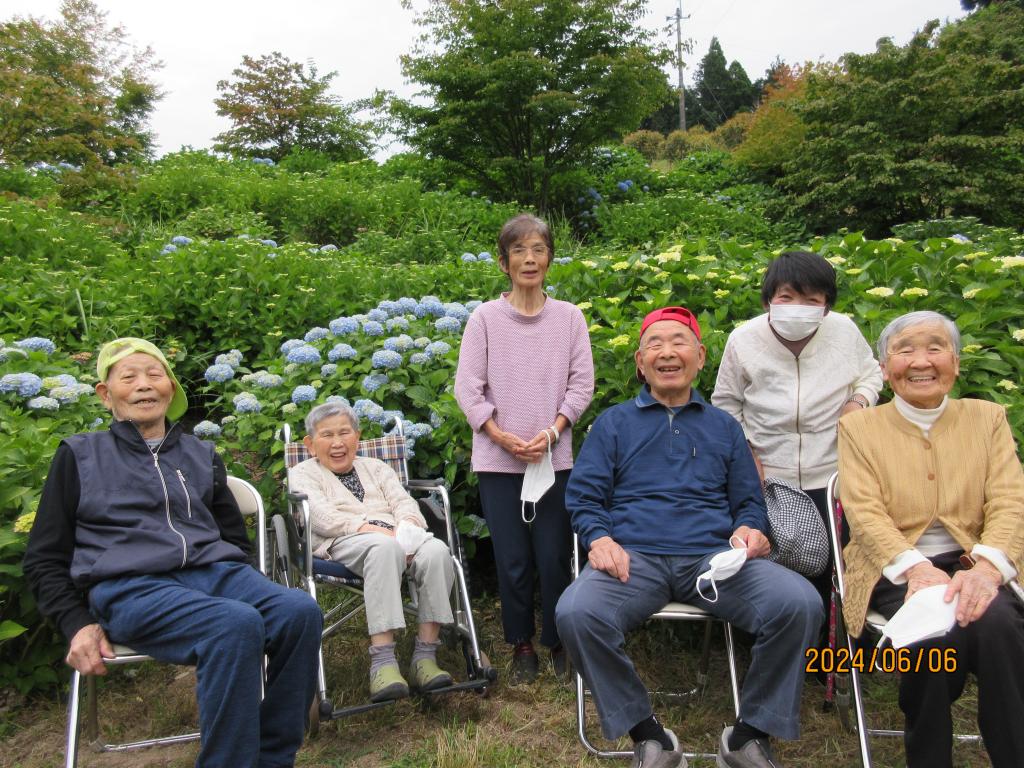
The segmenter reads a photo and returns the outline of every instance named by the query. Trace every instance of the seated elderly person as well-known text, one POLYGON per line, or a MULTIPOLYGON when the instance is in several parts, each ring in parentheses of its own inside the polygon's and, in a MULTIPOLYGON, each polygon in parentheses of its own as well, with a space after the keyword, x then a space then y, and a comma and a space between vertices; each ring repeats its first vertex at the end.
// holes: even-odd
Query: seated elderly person
POLYGON ((23 568, 42 614, 55 622, 71 642, 66 662, 83 674, 105 674, 104 660, 114 656, 111 641, 123 643, 162 662, 196 665, 201 744, 196 766, 291 766, 302 743, 306 713, 314 694, 322 615, 310 596, 271 582, 249 564, 250 546, 243 520, 228 484, 224 465, 211 444, 184 433, 176 420, 186 411, 186 398, 163 353, 147 340, 124 338, 106 344, 98 355, 96 392, 114 417, 109 430, 76 435, 61 441, 50 467, 26 551, 23 568), (269 655, 264 683, 263 661, 269 655))
POLYGON ((312 409, 305 420, 307 434, 303 441, 313 457, 295 466, 290 473, 290 489, 307 495, 310 509, 311 542, 315 556, 338 561, 363 578, 370 646, 370 700, 377 702, 409 696, 409 685, 399 671, 395 653, 394 630, 405 627, 401 593, 402 576, 408 567, 417 596, 419 628, 410 665, 413 685, 423 692, 453 684, 451 676, 436 665, 440 625, 454 621, 449 598, 455 575, 448 547, 436 538, 426 537, 413 554, 407 554, 396 535, 403 526, 410 525, 422 530, 427 526, 416 501, 406 492, 395 472, 384 461, 356 455, 361 430, 358 417, 348 405, 327 402, 312 409))
POLYGON ((976 673, 979 693, 978 723, 993 765, 1000 768, 1024 766, 1024 606, 1005 585, 1015 578, 1024 560, 1024 478, 1004 408, 989 402, 948 397, 959 373, 960 334, 954 322, 935 312, 919 311, 902 316, 889 323, 877 341, 882 374, 894 392, 894 400, 882 407, 849 414, 840 419, 839 472, 843 505, 852 535, 845 552, 847 590, 844 612, 851 635, 861 632, 869 603, 889 618, 915 591, 946 583, 945 601, 959 596, 954 627, 945 635, 908 646, 915 655, 919 649, 953 649, 955 670, 922 669, 901 675, 899 701, 906 718, 905 741, 907 764, 912 768, 952 766, 952 724, 949 705, 961 695, 968 670, 976 673))
POLYGON ((628 733, 635 744, 633 768, 681 768, 688 765, 675 735, 656 721, 648 693, 624 649, 624 635, 672 601, 692 603, 754 635, 755 642, 740 698, 739 719, 722 732, 717 763, 725 768, 767 768, 780 765, 773 759, 768 737, 798 738, 805 649, 814 642, 823 616, 821 600, 804 577, 768 560, 766 508, 754 462, 739 423, 727 413, 708 404, 691 385, 704 365, 705 353, 696 316, 683 307, 669 307, 651 312, 642 323, 634 361, 643 386, 635 398, 610 408, 597 418, 582 448, 568 485, 566 499, 574 528, 588 552, 588 565, 560 598, 556 612, 559 632, 571 659, 592 691, 605 736, 614 739, 628 733))

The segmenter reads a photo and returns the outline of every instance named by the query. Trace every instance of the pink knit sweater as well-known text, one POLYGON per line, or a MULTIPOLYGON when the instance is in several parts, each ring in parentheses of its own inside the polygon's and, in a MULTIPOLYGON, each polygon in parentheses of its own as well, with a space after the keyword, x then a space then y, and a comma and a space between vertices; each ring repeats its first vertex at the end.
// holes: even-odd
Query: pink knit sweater
MULTIPOLYGON (((512 307, 504 293, 501 298, 481 304, 468 318, 461 345, 454 394, 474 432, 471 468, 476 471, 523 473, 528 465, 495 444, 480 428, 492 417, 499 428, 529 442, 561 413, 574 425, 589 404, 594 392, 594 373, 589 336, 582 312, 573 304, 548 297, 538 315, 524 316, 512 307)), ((553 450, 553 466, 556 471, 572 468, 572 429, 567 429, 553 450)))

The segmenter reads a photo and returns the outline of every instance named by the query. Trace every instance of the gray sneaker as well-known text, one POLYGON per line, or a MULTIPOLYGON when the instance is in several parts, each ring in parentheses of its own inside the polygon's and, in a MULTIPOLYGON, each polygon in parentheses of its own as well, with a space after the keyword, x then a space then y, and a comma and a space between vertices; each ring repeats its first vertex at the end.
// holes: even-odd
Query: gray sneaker
POLYGON ((671 751, 666 751, 660 742, 656 740, 649 740, 637 743, 634 748, 634 757, 630 768, 687 768, 688 762, 680 750, 677 737, 671 730, 665 729, 674 747, 671 751))
POLYGON ((781 768, 781 764, 775 760, 770 749, 767 739, 754 739, 746 743, 740 750, 730 751, 728 747, 728 741, 733 731, 733 726, 725 727, 721 736, 718 754, 716 761, 717 768, 781 768))

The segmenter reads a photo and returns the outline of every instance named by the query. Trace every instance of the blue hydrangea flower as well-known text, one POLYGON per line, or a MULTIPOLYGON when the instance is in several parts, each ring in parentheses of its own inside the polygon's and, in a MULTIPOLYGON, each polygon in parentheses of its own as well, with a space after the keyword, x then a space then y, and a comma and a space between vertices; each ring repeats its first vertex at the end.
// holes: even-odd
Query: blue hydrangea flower
POLYGON ((178 235, 171 239, 171 243, 176 246, 187 246, 193 242, 191 238, 182 235, 178 235))
POLYGON ((333 363, 329 363, 321 366, 321 377, 328 378, 336 374, 337 370, 337 365, 333 363))
POLYGON ((222 364, 215 364, 207 368, 203 377, 210 383, 222 383, 234 378, 234 370, 230 365, 222 364))
POLYGON ((177 246, 169 243, 164 246, 161 251, 161 254, 165 254, 172 253, 177 251, 177 246))
POLYGON ((643 185, 642 190, 645 192, 649 192, 649 186, 647 185, 643 185))
POLYGON ((42 387, 42 379, 37 375, 30 373, 14 373, 12 374, 5 374, 0 380, 0 392, 5 393, 16 393, 22 397, 31 397, 38 394, 42 387))
POLYGON ((215 359, 215 364, 229 365, 233 368, 237 368, 241 365, 243 357, 239 349, 233 349, 226 353, 218 355, 215 359))
POLYGON ((23 350, 44 352, 47 356, 54 353, 56 349, 55 343, 47 338, 39 337, 29 337, 14 342, 14 346, 23 350))
POLYGON ((545 286, 545 291, 553 296, 556 292, 556 287, 552 285, 549 285, 545 286))
POLYGON ((415 457, 415 453, 414 446, 415 441, 409 437, 406 441, 406 453, 408 458, 415 457))
POLYGON ((222 431, 220 426, 208 420, 204 420, 193 426, 193 433, 196 437, 203 438, 215 438, 220 436, 222 431))
POLYGON ((96 417, 90 424, 91 428, 95 428, 101 426, 104 422, 101 417, 96 417))
POLYGON ((553 259, 554 263, 562 265, 568 264, 572 262, 572 258, 567 256, 563 257, 557 257, 553 259))
POLYGON ((403 359, 401 354, 393 350, 386 349, 373 352, 371 363, 374 368, 393 369, 400 367, 402 363, 403 359))
POLYGON ((382 373, 376 373, 365 376, 362 382, 362 388, 371 393, 388 383, 389 379, 387 375, 382 373))
POLYGON ((413 347, 413 338, 407 334, 400 334, 399 336, 386 339, 383 345, 384 349, 404 353, 413 347))
POLYGON ((329 328, 332 333, 337 336, 345 335, 354 332, 359 329, 359 324, 355 319, 348 317, 339 317, 329 322, 329 328))
POLYGON ((396 303, 398 306, 402 314, 409 314, 414 312, 418 304, 416 300, 410 297, 400 297, 396 303))
POLYGON ((42 378, 41 385, 43 388, 50 389, 58 387, 70 387, 78 384, 77 380, 74 376, 67 374, 58 374, 60 375, 50 376, 42 378))
POLYGON ((247 392, 243 392, 234 396, 232 401, 235 407, 236 412, 243 413, 256 413, 260 412, 262 407, 255 395, 247 392))
POLYGON ((352 406, 354 411, 359 418, 370 420, 379 417, 383 412, 383 407, 374 401, 367 399, 358 399, 352 406))
POLYGON ((221 425, 226 425, 233 422, 237 420, 237 417, 233 415, 227 415, 221 418, 221 425))
POLYGON ((326 244, 322 246, 318 249, 322 252, 328 252, 337 251, 338 247, 333 244, 326 244))
POLYGON ((339 343, 332 348, 328 353, 328 360, 334 362, 345 359, 352 359, 357 356, 357 352, 352 346, 343 343, 339 343))
POLYGON ((465 308, 471 313, 483 303, 479 300, 472 300, 465 303, 465 308))
POLYGON ((416 440, 430 435, 433 430, 429 424, 423 423, 416 423, 406 430, 406 436, 416 440))
POLYGON ((950 236, 949 239, 961 244, 966 244, 972 242, 969 238, 962 234, 957 233, 950 236))
POLYGON ((346 406, 350 406, 350 403, 348 399, 342 396, 338 395, 330 395, 325 400, 326 403, 338 403, 342 404, 346 406))
POLYGON ((419 349, 425 349, 429 345, 431 341, 429 338, 420 336, 414 339, 413 342, 413 346, 419 349))
POLYGON ((59 410, 59 401, 51 397, 39 396, 28 400, 27 405, 30 409, 39 410, 59 410))
MULTIPOLYGON (((58 386, 49 390, 49 397, 54 399, 63 404, 75 403, 83 393, 77 386, 58 386)), ((86 387, 89 391, 91 388, 86 387)))
POLYGON ((427 345, 425 351, 433 357, 441 357, 448 354, 451 348, 450 345, 443 341, 434 341, 427 345))
POLYGON ((461 259, 464 262, 477 262, 477 257, 475 254, 468 252, 462 254, 461 259))
POLYGON ((291 397, 292 402, 297 405, 304 402, 310 402, 316 399, 316 389, 310 385, 298 385, 293 390, 291 397))
POLYGON ((384 323, 388 318, 387 311, 377 308, 370 310, 367 314, 367 316, 370 321, 374 321, 378 323, 384 323))
POLYGON ((388 319, 385 325, 387 330, 392 332, 397 330, 400 331, 404 331, 409 329, 409 322, 405 317, 397 316, 388 319))
POLYGON ((429 419, 431 425, 434 429, 438 429, 443 424, 443 420, 441 416, 435 412, 431 411, 429 419))
POLYGON ((377 422, 383 426, 391 425, 391 429, 388 431, 395 431, 397 427, 404 419, 404 413, 400 410, 383 410, 377 420, 377 422))
POLYGON ((319 351, 314 347, 307 345, 302 345, 291 350, 287 355, 286 359, 289 363, 304 364, 321 363, 321 357, 319 351))
POLYGON ((295 348, 307 344, 303 339, 289 339, 281 344, 280 349, 281 356, 287 356, 289 352, 295 348))
POLYGON ((283 383, 283 378, 279 375, 264 371, 262 371, 255 374, 252 383, 256 386, 265 389, 275 388, 283 383))
POLYGON ((278 244, 272 239, 262 239, 258 242, 265 245, 276 248, 278 244))
POLYGON ((311 343, 326 338, 331 335, 329 329, 322 327, 313 327, 305 334, 304 339, 306 342, 311 343))
POLYGON ((441 317, 445 314, 442 302, 436 296, 424 296, 420 301, 415 312, 416 316, 421 318, 428 316, 441 317))
POLYGON ((417 365, 423 365, 428 364, 431 360, 431 356, 423 352, 414 352, 409 359, 410 364, 417 365))
POLYGON ((387 300, 383 300, 378 303, 378 309, 386 313, 389 318, 403 313, 397 302, 387 300))
POLYGON ((281 406, 281 410, 284 414, 288 415, 293 413, 297 411, 297 406, 294 402, 289 402, 281 406))
POLYGON ((362 329, 364 334, 368 336, 380 336, 384 334, 384 327, 379 321, 369 320, 363 324, 362 329))
POLYGON ((468 309, 462 304, 458 302, 448 302, 443 305, 446 317, 451 317, 463 322, 467 319, 470 313, 468 309))
POLYGON ((435 327, 439 332, 458 333, 461 329, 461 324, 459 320, 453 317, 445 316, 435 321, 435 327))
POLYGON ((483 262, 492 262, 493 258, 490 252, 485 251, 478 253, 477 260, 483 262))
POLYGON ((358 314, 352 315, 352 319, 354 319, 360 326, 369 319, 367 314, 358 314))

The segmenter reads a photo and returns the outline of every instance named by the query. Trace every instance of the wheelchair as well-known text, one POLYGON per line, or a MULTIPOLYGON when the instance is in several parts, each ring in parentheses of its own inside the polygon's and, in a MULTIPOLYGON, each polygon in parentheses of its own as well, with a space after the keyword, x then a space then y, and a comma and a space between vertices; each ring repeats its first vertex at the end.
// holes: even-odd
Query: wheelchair
MULTIPOLYGON (((271 521, 272 577, 286 586, 304 589, 324 608, 323 641, 336 634, 353 620, 364 608, 363 580, 341 563, 314 556, 310 540, 310 508, 305 494, 293 492, 289 486, 288 471, 310 456, 304 444, 293 440, 290 425, 284 424, 279 431, 285 450, 287 514, 275 514, 271 521), (326 606, 326 593, 337 601, 326 606)), ((480 649, 470 603, 464 550, 452 517, 449 497, 443 480, 413 479, 409 477, 406 440, 399 421, 395 429, 382 437, 359 441, 358 455, 383 460, 395 471, 406 490, 416 499, 432 533, 448 545, 455 574, 454 625, 442 627, 442 638, 454 639, 459 643, 465 664, 466 681, 420 693, 425 699, 460 691, 473 691, 486 696, 489 687, 497 678, 497 671, 480 649)), ((329 694, 323 648, 321 644, 318 674, 318 694, 310 709, 310 733, 316 733, 320 722, 342 718, 390 705, 393 701, 372 702, 336 707, 329 694)), ((403 605, 407 614, 415 619, 417 606, 409 600, 403 605)))

